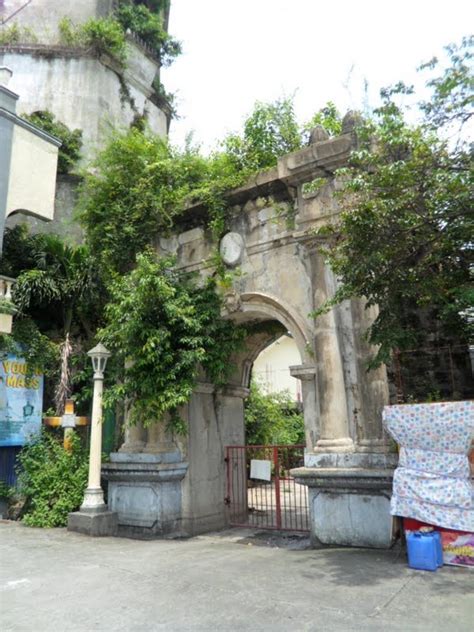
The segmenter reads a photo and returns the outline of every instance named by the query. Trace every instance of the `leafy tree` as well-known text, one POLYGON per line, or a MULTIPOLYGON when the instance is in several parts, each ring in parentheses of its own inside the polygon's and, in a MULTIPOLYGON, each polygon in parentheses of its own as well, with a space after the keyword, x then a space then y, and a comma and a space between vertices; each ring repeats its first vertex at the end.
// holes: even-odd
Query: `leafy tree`
POLYGON ((120 378, 107 394, 109 403, 128 401, 132 404, 132 421, 140 420, 146 425, 162 421, 166 413, 170 413, 172 426, 177 430, 184 430, 176 413, 178 408, 189 400, 194 387, 200 365, 206 370, 214 383, 218 384, 224 380, 229 368, 227 359, 240 343, 241 335, 230 321, 224 321, 220 316, 221 300, 215 290, 215 284, 211 279, 202 287, 197 287, 189 277, 180 277, 172 270, 172 260, 163 259, 156 261, 152 252, 138 254, 136 266, 128 275, 117 277, 110 287, 111 299, 106 308, 106 325, 98 335, 113 353, 119 369, 120 378))
POLYGON ((41 368, 48 376, 56 378, 55 406, 59 415, 70 392, 70 357, 73 351, 72 336, 77 351, 81 346, 81 340, 90 340, 94 335, 104 303, 104 289, 98 274, 97 268, 86 246, 69 246, 55 235, 29 235, 26 228, 20 226, 6 231, 4 248, 0 269, 17 278, 13 290, 13 300, 20 312, 14 322, 13 338, 9 343, 6 336, 2 340, 4 348, 11 351, 14 342, 21 344, 25 349, 26 357, 31 366, 41 368), (61 372, 56 376, 56 369, 59 353, 61 353, 61 372))
POLYGON ((330 137, 336 136, 340 134, 342 130, 342 118, 334 103, 333 102, 329 102, 320 110, 304 125, 304 131, 309 132, 315 127, 320 124, 328 133, 330 137))
POLYGON ((359 145, 351 156, 349 166, 338 174, 343 184, 340 199, 342 213, 339 225, 332 230, 323 231, 331 240, 326 252, 329 261, 340 282, 336 295, 324 308, 352 296, 366 296, 368 306, 377 305, 380 312, 367 333, 370 342, 379 347, 373 364, 389 360, 392 350, 451 340, 465 341, 469 335, 469 310, 474 303, 472 281, 474 216, 471 211, 472 176, 472 156, 469 148, 459 137, 457 142, 446 138, 445 127, 459 121, 466 122, 472 114, 472 79, 466 71, 472 42, 465 41, 461 48, 450 47, 451 65, 428 84, 435 90, 431 102, 421 104, 426 118, 416 127, 407 123, 403 110, 396 102, 397 96, 412 91, 402 84, 382 92, 383 103, 374 113, 374 118, 362 123, 358 130, 359 145))
POLYGON ((208 173, 206 160, 190 149, 180 152, 172 148, 165 140, 134 128, 125 133, 116 133, 106 148, 99 156, 95 165, 95 171, 86 175, 78 207, 80 220, 86 228, 87 242, 106 268, 124 273, 133 267, 136 254, 144 250, 158 234, 169 231, 175 218, 182 210, 187 199, 191 199, 193 190, 199 187, 208 173))
POLYGON ((304 419, 288 392, 269 394, 264 394, 257 382, 252 381, 250 388, 250 394, 245 403, 245 412, 244 417, 245 421, 246 445, 267 445, 271 444, 288 445, 301 444, 305 442, 304 419))
MULTIPOLYGON (((206 157, 200 154, 199 149, 188 144, 183 150, 176 149, 160 138, 152 135, 146 130, 134 128, 125 132, 115 132, 107 146, 99 155, 91 172, 86 175, 78 207, 78 215, 86 230, 88 244, 99 258, 102 267, 109 271, 127 272, 134 266, 135 256, 154 241, 157 235, 170 231, 187 206, 199 202, 207 208, 210 226, 215 238, 220 237, 225 228, 226 192, 243 183, 252 173, 276 163, 278 157, 301 146, 305 134, 296 121, 291 100, 287 99, 271 104, 257 104, 255 110, 245 123, 242 136, 235 135, 227 138, 221 151, 215 151, 206 157)), ((330 115, 320 114, 322 124, 328 117, 335 125, 335 113, 330 109, 330 115)))
POLYGON ((266 104, 257 102, 252 113, 245 121, 242 135, 234 134, 227 137, 224 142, 225 151, 233 158, 238 168, 252 172, 274 166, 279 156, 298 150, 302 145, 301 131, 295 117, 293 101, 290 97, 266 104))
POLYGON ((82 131, 78 129, 72 131, 63 123, 57 120, 50 111, 45 110, 43 111, 36 111, 23 117, 27 120, 58 139, 62 143, 59 149, 58 156, 58 167, 57 169, 59 174, 65 174, 70 173, 77 163, 80 158, 80 152, 82 145, 82 131))

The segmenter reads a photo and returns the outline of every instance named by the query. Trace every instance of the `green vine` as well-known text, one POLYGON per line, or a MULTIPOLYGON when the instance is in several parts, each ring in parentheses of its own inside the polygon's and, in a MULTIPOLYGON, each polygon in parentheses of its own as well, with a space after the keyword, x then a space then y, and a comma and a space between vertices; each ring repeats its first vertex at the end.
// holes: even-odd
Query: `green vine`
POLYGON ((107 392, 105 403, 112 405, 127 400, 132 404, 131 422, 140 421, 146 426, 162 420, 169 414, 170 426, 179 431, 184 430, 176 410, 188 401, 194 389, 200 365, 204 368, 212 382, 217 385, 225 383, 229 370, 228 357, 241 345, 243 333, 230 322, 221 318, 222 301, 216 290, 215 280, 210 279, 201 287, 190 277, 179 276, 173 267, 173 260, 167 259, 156 260, 150 251, 137 256, 136 267, 128 275, 117 277, 110 287, 111 300, 106 308, 106 325, 99 334, 105 345, 113 352, 120 379, 107 392))
POLYGON ((47 110, 40 110, 24 116, 26 120, 59 139, 61 143, 58 154, 58 165, 57 169, 59 174, 66 174, 72 171, 81 157, 80 151, 82 146, 82 131, 78 129, 72 131, 63 123, 57 120, 53 114, 47 110))
POLYGON ((0 314, 14 315, 18 311, 16 306, 14 305, 12 301, 9 300, 4 298, 0 298, 0 314))

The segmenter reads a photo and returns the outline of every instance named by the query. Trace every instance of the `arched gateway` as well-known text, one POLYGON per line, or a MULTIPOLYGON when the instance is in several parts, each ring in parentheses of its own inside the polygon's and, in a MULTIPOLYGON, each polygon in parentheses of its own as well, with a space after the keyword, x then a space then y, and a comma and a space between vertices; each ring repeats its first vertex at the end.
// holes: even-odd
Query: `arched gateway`
MULTIPOLYGON (((342 134, 334 139, 325 138, 322 129, 311 136, 318 141, 280 160, 277 167, 256 176, 250 183, 228 194, 231 211, 228 234, 220 244, 224 263, 236 270, 231 291, 226 296, 226 317, 251 326, 245 349, 231 360, 233 371, 226 388, 217 389, 204 379, 200 381, 183 414, 187 417, 189 431, 185 441, 167 436, 161 426, 128 428, 124 445, 103 468, 109 483, 109 507, 118 513, 122 531, 154 535, 165 533, 192 534, 226 526, 224 447, 244 444, 243 401, 248 393, 251 365, 261 350, 283 331, 291 332, 303 362, 290 368, 293 376, 301 381, 306 435, 305 467, 293 472, 299 482, 309 486, 312 540, 316 542, 388 547, 391 540, 391 520, 388 507, 394 456, 389 454, 382 427, 381 411, 389 396, 384 368, 368 372, 365 366, 371 350, 361 336, 373 316, 361 300, 347 301, 315 320, 309 315, 334 293, 337 281, 322 257, 317 229, 334 221, 339 211, 335 194, 334 171, 345 164, 355 141, 352 116, 345 117, 342 134), (315 192, 305 192, 314 178, 325 178, 325 184, 315 192)), ((158 249, 162 254, 175 254, 181 270, 196 271, 205 276, 213 272, 212 257, 215 246, 202 225, 202 208, 194 207, 187 213, 181 232, 159 242, 158 249)))

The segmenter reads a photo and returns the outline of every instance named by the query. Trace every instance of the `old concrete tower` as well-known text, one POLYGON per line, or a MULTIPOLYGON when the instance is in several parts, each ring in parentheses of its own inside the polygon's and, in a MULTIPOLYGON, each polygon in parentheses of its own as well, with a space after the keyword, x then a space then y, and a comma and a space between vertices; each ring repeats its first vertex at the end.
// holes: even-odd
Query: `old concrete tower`
MULTIPOLYGON (((83 142, 81 164, 88 163, 114 128, 126 128, 138 117, 145 117, 151 131, 166 137, 170 120, 170 107, 159 93, 160 61, 149 47, 131 32, 126 33, 126 61, 122 63, 111 55, 99 52, 95 49, 72 42, 65 31, 65 23, 75 28, 93 18, 107 17, 113 11, 116 4, 113 0, 10 0, 0 0, 0 65, 10 68, 13 72, 9 88, 20 95, 17 111, 20 116, 37 111, 47 110, 72 130, 81 129, 83 142)), ((70 221, 77 187, 77 177, 63 176, 58 179, 55 220, 52 224, 46 225, 30 218, 26 219, 33 229, 78 235, 79 228, 70 221)), ((26 221, 23 217, 9 219, 8 226, 20 221, 26 221)), ((166 28, 167 14, 162 16, 166 28)))

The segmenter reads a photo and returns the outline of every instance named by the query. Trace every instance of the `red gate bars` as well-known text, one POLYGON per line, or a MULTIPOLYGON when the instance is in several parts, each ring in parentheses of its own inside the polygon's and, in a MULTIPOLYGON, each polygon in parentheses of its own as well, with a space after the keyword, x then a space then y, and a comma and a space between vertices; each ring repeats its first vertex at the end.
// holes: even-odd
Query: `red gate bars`
POLYGON ((309 531, 309 515, 307 487, 299 484, 290 475, 290 470, 304 464, 304 445, 280 445, 270 446, 259 445, 255 446, 226 446, 227 486, 226 503, 228 507, 229 523, 233 526, 253 527, 286 531, 309 531))

